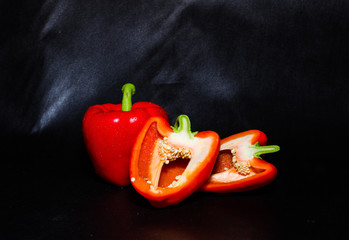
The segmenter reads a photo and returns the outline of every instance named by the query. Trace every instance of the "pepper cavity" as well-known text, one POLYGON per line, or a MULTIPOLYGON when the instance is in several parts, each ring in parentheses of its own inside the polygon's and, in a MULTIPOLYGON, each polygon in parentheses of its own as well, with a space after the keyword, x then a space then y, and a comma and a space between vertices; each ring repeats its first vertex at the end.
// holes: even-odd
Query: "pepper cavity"
POLYGON ((251 173, 250 168, 252 167, 249 161, 245 162, 247 163, 241 161, 237 161, 236 152, 235 148, 231 150, 227 149, 226 149, 219 151, 219 155, 214 168, 213 173, 218 173, 230 170, 230 169, 234 169, 236 170, 238 174, 245 176, 250 174, 251 173))
POLYGON ((191 152, 189 148, 177 147, 173 146, 168 142, 168 138, 164 137, 158 141, 158 154, 160 158, 161 169, 159 173, 159 178, 158 187, 175 187, 181 177, 187 166, 189 162, 192 158, 191 152))

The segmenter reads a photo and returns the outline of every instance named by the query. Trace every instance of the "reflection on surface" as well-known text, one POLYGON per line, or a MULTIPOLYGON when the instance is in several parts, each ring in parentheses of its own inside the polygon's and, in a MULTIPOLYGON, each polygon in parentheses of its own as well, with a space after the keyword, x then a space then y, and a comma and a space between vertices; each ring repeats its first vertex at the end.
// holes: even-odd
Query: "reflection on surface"
POLYGON ((151 207, 149 203, 131 188, 118 189, 111 192, 97 196, 92 205, 89 205, 81 215, 81 226, 87 235, 94 236, 98 239, 185 239, 183 240, 201 239, 275 239, 275 225, 274 216, 268 208, 268 204, 263 203, 262 197, 255 196, 256 194, 247 195, 239 194, 218 194, 196 193, 188 199, 178 205, 168 208, 158 209, 151 207))

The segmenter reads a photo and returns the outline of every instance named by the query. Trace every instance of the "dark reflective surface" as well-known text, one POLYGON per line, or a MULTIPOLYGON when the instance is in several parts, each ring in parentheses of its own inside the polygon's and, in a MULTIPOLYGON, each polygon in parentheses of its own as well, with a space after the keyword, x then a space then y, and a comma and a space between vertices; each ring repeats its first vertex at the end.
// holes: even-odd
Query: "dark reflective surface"
MULTIPOLYGON (((345 223, 345 211, 344 183, 339 183, 335 180, 326 179, 321 172, 303 172, 317 167, 307 168, 300 164, 297 169, 290 165, 292 170, 281 167, 276 181, 269 186, 253 191, 242 193, 219 194, 209 193, 196 193, 178 205, 162 209, 153 208, 145 199, 130 187, 117 187, 104 182, 95 175, 83 146, 78 137, 71 142, 56 136, 58 141, 44 141, 30 138, 12 145, 5 151, 10 162, 3 165, 5 170, 2 175, 6 184, 3 192, 4 210, 1 214, 6 221, 3 236, 7 239, 18 239, 26 236, 31 239, 61 239, 67 237, 77 239, 208 239, 216 238, 223 239, 278 239, 282 238, 321 239, 336 237, 340 239, 347 235, 342 228, 345 223)), ((284 151, 268 158, 274 161, 298 162, 284 151)))
POLYGON ((348 94, 349 19, 349 2, 241 1, 63 1, 21 1, 0 3, 1 32, 0 45, 0 89, 1 161, 1 213, 2 225, 0 239, 349 239, 346 227, 348 220, 346 195, 348 187, 346 161, 347 123, 349 108, 348 94), (122 188, 106 183, 96 176, 84 147, 81 130, 81 120, 88 107, 95 104, 121 102, 121 86, 126 82, 133 82, 137 89, 133 101, 150 101, 160 105, 167 111, 172 124, 178 115, 187 114, 191 118, 193 131, 214 130, 223 138, 250 129, 259 129, 267 134, 269 144, 278 144, 282 148, 279 152, 264 157, 279 169, 276 181, 266 187, 250 192, 225 194, 196 193, 178 205, 162 209, 156 209, 130 187, 122 188))

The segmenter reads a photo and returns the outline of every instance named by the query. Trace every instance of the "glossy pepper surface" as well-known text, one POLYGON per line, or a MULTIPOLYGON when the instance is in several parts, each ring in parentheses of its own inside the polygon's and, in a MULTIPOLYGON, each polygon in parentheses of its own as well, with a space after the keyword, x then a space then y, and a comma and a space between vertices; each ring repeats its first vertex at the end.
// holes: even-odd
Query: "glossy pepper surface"
POLYGON ((176 204, 180 202, 197 190, 200 186, 206 182, 214 166, 217 155, 218 155, 220 138, 214 131, 208 131, 197 133, 191 132, 189 118, 185 115, 180 115, 177 119, 174 127, 171 128, 167 120, 160 117, 151 118, 145 125, 138 137, 133 150, 130 166, 130 176, 132 184, 139 193, 149 200, 152 205, 156 207, 163 207, 176 204))
POLYGON ((271 164, 263 160, 260 155, 279 151, 279 146, 274 145, 266 146, 267 137, 264 133, 258 130, 251 130, 233 135, 222 140, 221 141, 220 151, 214 168, 212 174, 207 182, 201 187, 200 191, 219 192, 240 192, 255 189, 266 185, 272 182, 275 178, 278 170, 271 164))
POLYGON ((83 134, 86 147, 97 174, 104 179, 114 184, 121 186, 125 186, 130 184, 129 173, 129 165, 132 149, 137 136, 144 125, 151 117, 158 116, 168 119, 167 113, 158 105, 148 102, 138 102, 132 105, 131 97, 135 92, 135 86, 129 83, 124 85, 122 89, 123 95, 122 104, 110 104, 96 105, 89 108, 85 114, 83 120, 83 134))

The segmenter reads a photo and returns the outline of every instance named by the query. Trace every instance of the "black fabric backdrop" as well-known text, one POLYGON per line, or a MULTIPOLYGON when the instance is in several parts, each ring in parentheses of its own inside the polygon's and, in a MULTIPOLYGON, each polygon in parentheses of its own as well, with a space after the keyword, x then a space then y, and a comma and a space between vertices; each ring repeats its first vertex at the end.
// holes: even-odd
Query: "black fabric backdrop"
POLYGON ((345 151, 348 132, 349 102, 348 97, 349 1, 261 1, 257 0, 231 1, 183 1, 61 0, 57 1, 1 1, 0 6, 0 100, 2 150, 1 165, 1 219, 5 220, 1 227, 1 239, 279 239, 344 239, 349 237, 344 225, 348 222, 346 192, 348 186, 345 151), (223 138, 250 129, 259 129, 267 134, 269 144, 280 144, 281 151, 264 157, 278 168, 278 176, 275 182, 266 187, 251 192, 224 194, 196 193, 178 205, 163 209, 155 209, 130 187, 121 188, 107 183, 96 176, 83 144, 81 122, 84 113, 90 105, 121 102, 121 85, 130 81, 136 85, 135 101, 148 101, 161 105, 168 113, 172 124, 178 115, 186 114, 191 118, 193 131, 214 130, 223 138))

